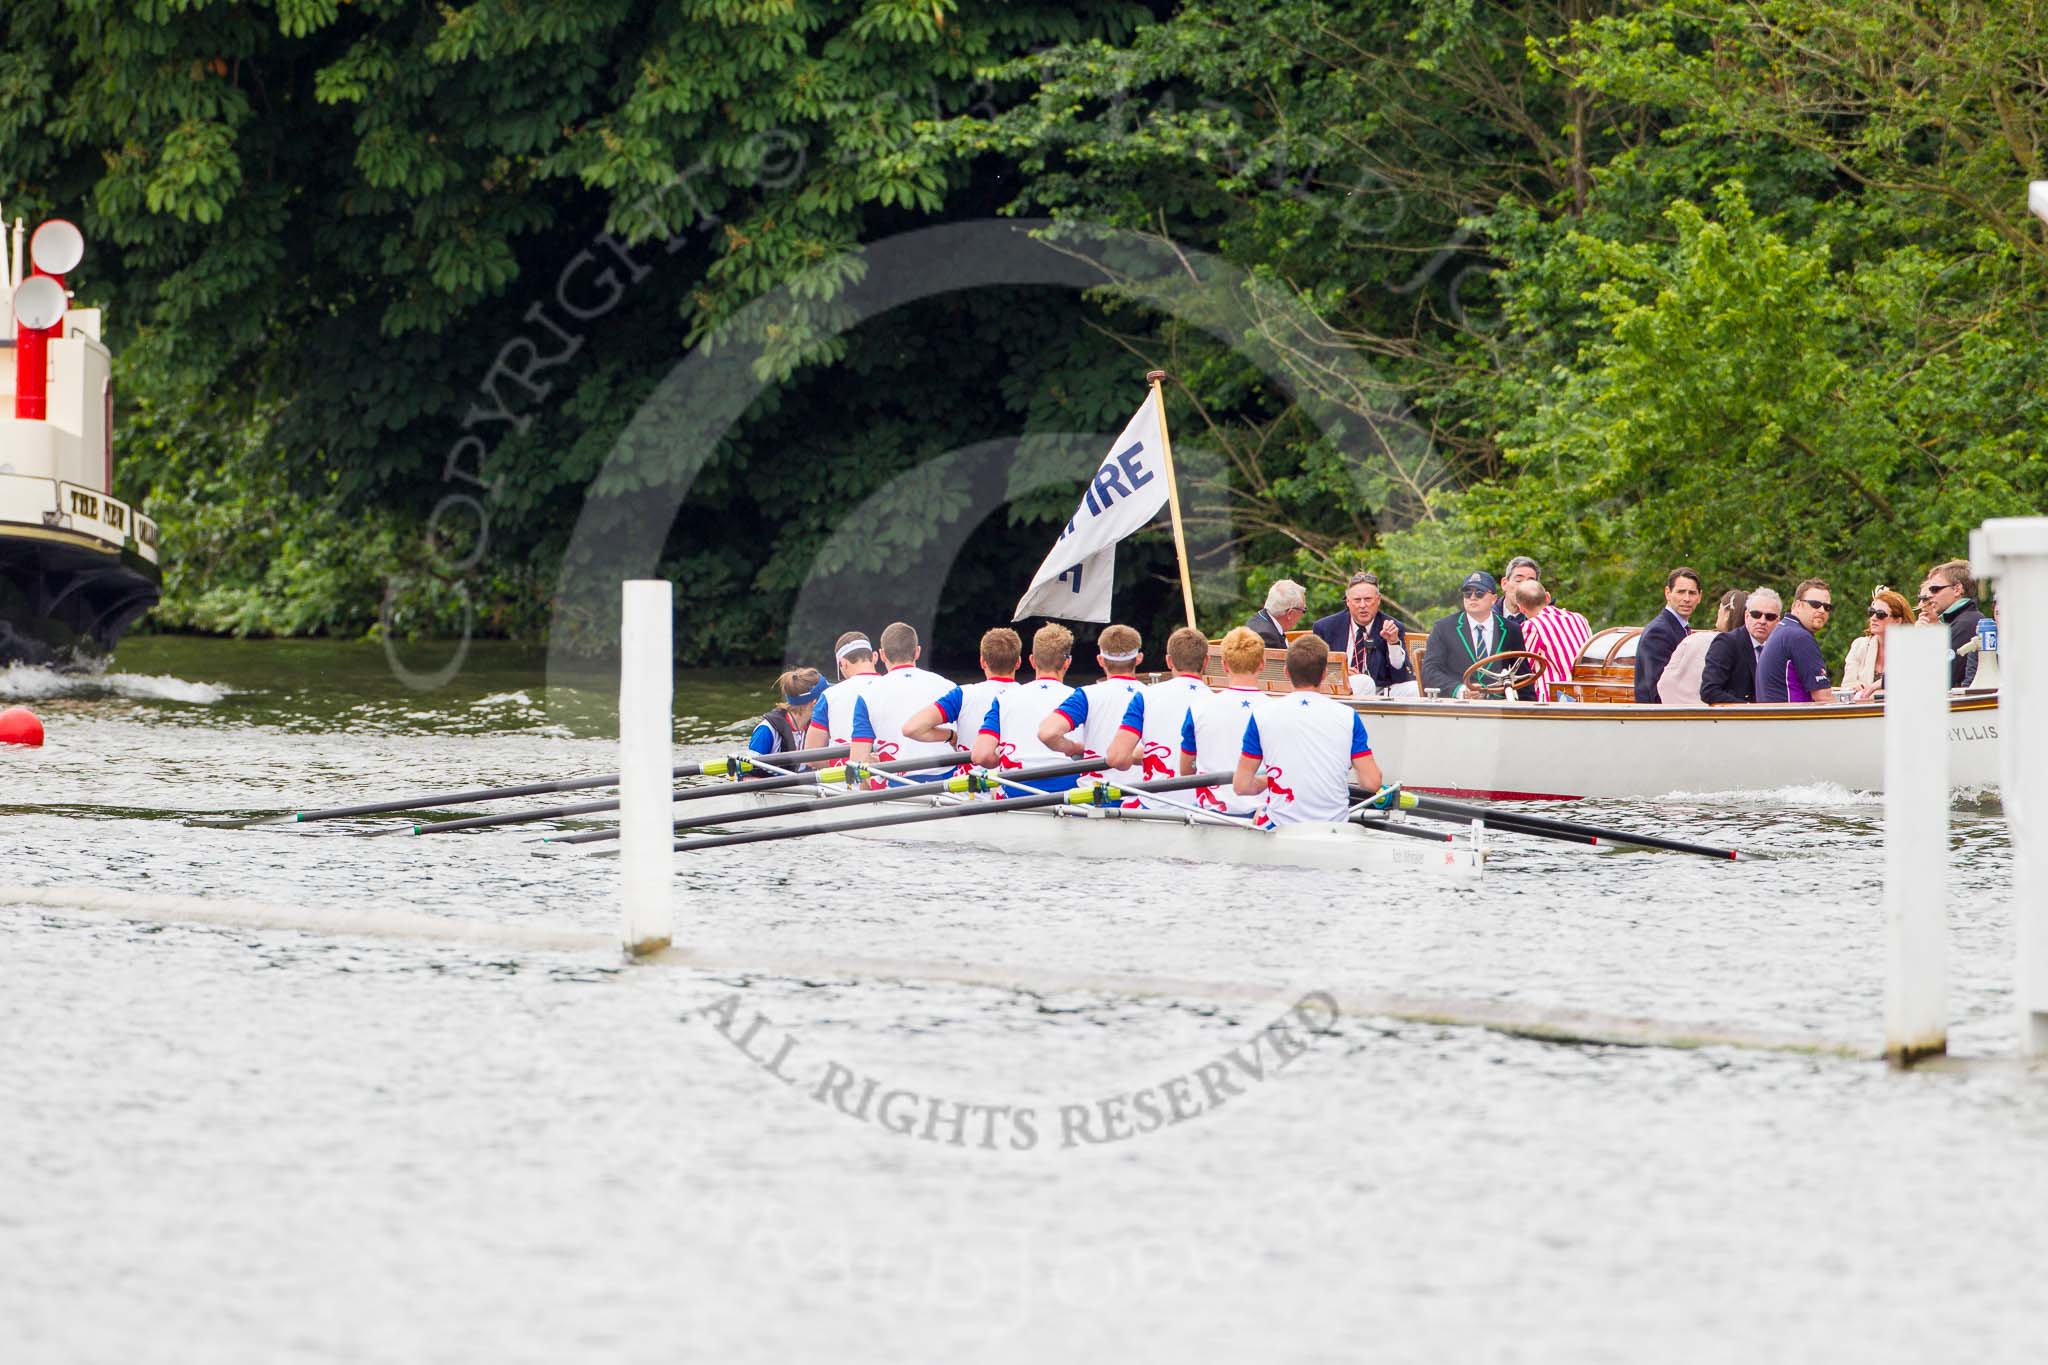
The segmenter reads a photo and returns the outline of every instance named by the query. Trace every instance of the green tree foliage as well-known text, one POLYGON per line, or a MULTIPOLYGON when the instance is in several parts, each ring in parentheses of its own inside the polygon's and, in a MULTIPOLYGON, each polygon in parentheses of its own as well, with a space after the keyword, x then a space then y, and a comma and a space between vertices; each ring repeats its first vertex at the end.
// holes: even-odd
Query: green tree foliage
MULTIPOLYGON (((1217 625, 1282 572, 1327 586, 1370 564, 1413 614, 1444 604, 1469 568, 1535 553, 1559 594, 1604 622, 1647 619, 1671 563, 1697 564, 1713 589, 1828 575, 1844 601, 1959 553, 1978 519, 2043 507, 2041 294, 2048 249, 2022 203, 2048 122, 2047 3, 1890 0, 1205 0, 1067 5, 965 0, 488 0, 426 11, 387 0, 203 0, 137 8, 102 0, 17 0, 0 13, 0 182, 24 211, 82 208, 128 383, 150 399, 127 452, 176 527, 205 545, 206 585, 180 579, 167 619, 219 628, 364 630, 385 577, 448 585, 448 563, 482 553, 465 588, 504 630, 532 630, 578 509, 633 413, 689 347, 750 356, 766 391, 703 467, 669 545, 693 660, 772 656, 801 584, 818 569, 919 561, 958 510, 959 486, 920 467, 977 442, 1035 432, 1115 431, 1146 367, 1163 367, 1217 625), (1021 288, 932 301, 847 329, 862 245, 917 226, 991 216, 1052 215, 1062 240, 1093 226, 1136 234, 1185 265, 1181 296, 1111 255, 1091 296, 1021 288), (433 517, 453 443, 477 434, 492 495, 483 547, 433 517), (921 492, 847 537, 845 519, 902 479, 921 492), (239 524, 279 528, 262 560, 223 549, 239 524), (566 320, 559 303, 619 289, 596 321, 566 320), (763 318, 745 305, 781 290, 789 303, 763 318)), ((947 591, 963 636, 1005 612, 1096 452, 1058 441, 1032 450, 1030 492, 981 527, 947 591)), ((1144 624, 1171 619, 1163 546, 1140 542, 1122 561, 1144 624)), ((609 465, 621 491, 655 481, 658 449, 609 465)), ((426 630, 447 616, 425 588, 398 616, 426 630)))

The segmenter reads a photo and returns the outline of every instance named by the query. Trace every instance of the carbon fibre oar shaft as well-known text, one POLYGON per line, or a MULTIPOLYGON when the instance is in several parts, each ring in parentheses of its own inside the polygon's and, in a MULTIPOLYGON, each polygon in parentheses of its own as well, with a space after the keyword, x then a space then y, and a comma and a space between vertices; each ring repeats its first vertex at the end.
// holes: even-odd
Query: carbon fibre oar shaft
MULTIPOLYGON (((534 822, 619 809, 620 801, 616 799, 476 817, 413 826, 410 833, 422 835, 534 822)), ((957 752, 950 756, 929 756, 866 766, 876 771, 903 772, 956 766, 966 755, 957 752)), ((719 794, 758 789, 772 784, 798 785, 823 780, 822 773, 840 771, 828 768, 819 772, 767 779, 742 786, 736 783, 708 789, 719 794)), ((698 795, 699 788, 686 793, 678 793, 676 799, 698 795)), ((776 756, 787 761, 798 761, 795 754, 776 756)), ((745 758, 718 762, 745 764, 745 758)))
MULTIPOLYGON (((298 823, 383 814, 604 787, 618 785, 619 773, 598 776, 493 788, 420 795, 358 805, 297 812, 252 823, 298 823)), ((851 746, 841 745, 781 755, 787 762, 829 762, 847 756, 851 746)), ((730 762, 729 757, 675 767, 671 774, 676 779, 701 776, 730 762)))
POLYGON ((1144 783, 1106 784, 1093 788, 974 803, 943 808, 789 828, 762 830, 676 841, 676 851, 693 851, 821 834, 845 832, 1066 805, 1090 805, 1134 795, 1220 785, 1231 780, 1229 773, 1208 773, 1144 783))
POLYGON ((1373 817, 1362 815, 1351 816, 1351 822, 1371 831, 1425 840, 1436 843, 1455 842, 1455 835, 1430 829, 1423 829, 1408 825, 1390 823, 1383 817, 1373 817))
MULTIPOLYGON (((677 830, 726 825, 794 814, 828 814, 842 809, 920 797, 999 790, 994 778, 968 776, 921 783, 914 787, 892 787, 884 790, 852 792, 840 796, 793 802, 747 811, 725 812, 679 820, 673 826, 677 830)), ((1090 758, 1034 769, 1010 771, 1002 775, 1009 782, 1030 782, 1100 771, 1104 762, 1099 758, 1090 758)), ((617 830, 599 830, 547 839, 542 842, 562 844, 584 844, 618 839, 617 830)), ((881 769, 886 765, 862 765, 881 769)), ((751 784, 745 791, 762 784, 751 784)))
MULTIPOLYGON (((1504 832, 1593 844, 1604 843, 1684 853, 1721 860, 1739 860, 1739 851, 1656 836, 1517 812, 1499 811, 1404 791, 1400 798, 1401 807, 1421 817, 1447 821, 1478 820, 1504 832)), ((1355 800, 1372 795, 1354 787, 1355 800)))

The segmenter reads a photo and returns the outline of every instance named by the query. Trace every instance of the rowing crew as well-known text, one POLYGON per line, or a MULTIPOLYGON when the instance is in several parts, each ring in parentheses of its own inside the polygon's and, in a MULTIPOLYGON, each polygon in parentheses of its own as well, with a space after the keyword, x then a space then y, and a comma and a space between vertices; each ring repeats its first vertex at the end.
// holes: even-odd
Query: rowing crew
MULTIPOLYGON (((1286 653, 1287 695, 1266 694, 1258 683, 1265 645, 1255 633, 1240 626, 1222 641, 1225 686, 1212 692, 1202 677, 1208 641, 1192 627, 1175 630, 1167 642, 1168 679, 1146 686, 1134 672, 1143 659, 1141 636, 1131 626, 1110 625, 1097 638, 1102 680, 1076 688, 1066 683, 1075 637, 1057 623, 1041 626, 1032 639, 1033 681, 1016 680, 1023 647, 1015 631, 1001 627, 986 632, 979 647, 983 681, 958 686, 916 665, 921 652, 916 629, 898 621, 882 632, 879 650, 859 631, 841 636, 834 649, 841 680, 826 687, 814 669, 792 670, 777 681, 785 700, 758 725, 749 747, 765 756, 800 748, 849 745, 852 762, 943 756, 957 747, 970 747, 972 763, 999 773, 1057 764, 1064 758, 1100 757, 1112 783, 1204 772, 1233 772, 1231 787, 1198 788, 1193 795, 1200 809, 1270 825, 1343 819, 1351 807, 1350 784, 1377 791, 1382 781, 1360 714, 1319 692, 1330 654, 1327 644, 1312 634, 1293 641, 1286 653)), ((1081 779, 1069 776, 1015 783, 1044 793, 1071 789, 1081 779)), ((912 775, 929 782, 949 772, 912 775)))

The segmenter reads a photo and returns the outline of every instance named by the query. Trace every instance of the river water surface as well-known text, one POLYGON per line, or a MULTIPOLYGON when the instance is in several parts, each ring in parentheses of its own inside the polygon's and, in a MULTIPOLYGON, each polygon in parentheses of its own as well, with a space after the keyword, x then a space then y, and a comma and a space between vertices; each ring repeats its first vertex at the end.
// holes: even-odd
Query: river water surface
MULTIPOLYGON (((1908 1075, 1824 1052, 1552 1044, 1441 1022, 1328 1012, 1318 1001, 1396 995, 1537 1011, 1564 1008, 1871 1049, 1882 1042, 1881 802, 1822 788, 1579 804, 1573 815, 1752 851, 1738 864, 1499 839, 1482 886, 1163 863, 1107 863, 818 838, 684 855, 677 863, 677 941, 729 967, 623 966, 598 940, 516 938, 521 928, 613 933, 615 862, 540 848, 529 830, 363 839, 403 819, 226 829, 197 821, 613 770, 609 683, 548 695, 539 656, 479 648, 447 689, 409 692, 374 647, 136 639, 99 680, 0 672, 0 703, 33 706, 48 744, 0 757, 0 1361, 555 1361, 2035 1359, 2047 1315, 2027 1287, 2048 1246, 2048 1076, 2012 1061, 2007 827, 1995 804, 1956 807, 1951 876, 1953 1050, 1989 1061, 1908 1075), (166 896, 274 907, 295 929, 193 923, 163 909, 166 896), (982 985, 871 969, 881 958, 955 965, 982 985), (386 931, 423 915, 468 927, 458 942, 386 931), (1185 990, 1117 986, 1133 977, 1184 979, 1185 990)), ((679 762, 736 748, 764 699, 765 673, 677 675, 679 762)))

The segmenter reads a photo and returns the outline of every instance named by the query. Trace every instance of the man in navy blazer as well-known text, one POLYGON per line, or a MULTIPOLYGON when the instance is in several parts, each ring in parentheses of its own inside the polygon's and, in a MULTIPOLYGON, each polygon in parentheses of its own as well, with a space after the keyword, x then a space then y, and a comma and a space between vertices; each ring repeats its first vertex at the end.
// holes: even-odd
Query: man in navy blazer
MULTIPOLYGON (((1525 647, 1519 625, 1502 617, 1495 608, 1498 601, 1497 582, 1491 575, 1481 570, 1468 576, 1461 588, 1462 609, 1435 622, 1430 632, 1423 657, 1423 686, 1449 698, 1461 695, 1463 674, 1474 661, 1492 654, 1523 651, 1525 647)), ((1532 699, 1533 688, 1516 689, 1517 698, 1532 699)), ((1497 666, 1508 673, 1521 671, 1517 665, 1510 663, 1497 666)))
POLYGON ((1658 681, 1673 652, 1689 633, 1689 617, 1699 604, 1702 594, 1701 581, 1697 572, 1681 565, 1666 576, 1665 608, 1643 628, 1637 640, 1634 668, 1634 698, 1637 703, 1659 703, 1658 681))
POLYGON ((1717 636, 1709 646, 1703 666, 1700 688, 1701 701, 1709 705, 1747 703, 1756 701, 1755 665, 1763 646, 1782 618, 1782 601, 1778 593, 1768 588, 1757 588, 1747 596, 1743 623, 1717 636))
POLYGON ((1376 691, 1415 678, 1406 653, 1399 624, 1380 610, 1381 596, 1376 575, 1364 572, 1352 575, 1345 593, 1346 610, 1315 620, 1311 630, 1329 646, 1333 654, 1347 659, 1347 677, 1369 676, 1376 691))

